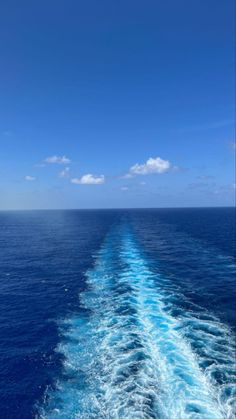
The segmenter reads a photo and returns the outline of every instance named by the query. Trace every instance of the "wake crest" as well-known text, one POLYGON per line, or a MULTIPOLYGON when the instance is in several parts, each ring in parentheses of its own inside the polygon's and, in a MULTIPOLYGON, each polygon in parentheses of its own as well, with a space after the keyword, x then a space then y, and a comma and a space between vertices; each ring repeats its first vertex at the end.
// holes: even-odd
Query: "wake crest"
POLYGON ((233 384, 235 379, 234 358, 234 343, 227 328, 211 315, 200 310, 187 312, 175 303, 184 298, 176 286, 159 274, 152 272, 127 226, 123 225, 116 228, 107 238, 97 257, 94 268, 87 273, 88 290, 81 295, 81 302, 84 308, 84 316, 77 317, 65 320, 61 328, 62 341, 57 350, 64 356, 63 377, 58 381, 56 390, 47 392, 47 401, 40 414, 40 418, 65 419, 75 418, 82 419, 102 418, 111 419, 186 419, 230 419, 234 417, 235 389, 233 384))

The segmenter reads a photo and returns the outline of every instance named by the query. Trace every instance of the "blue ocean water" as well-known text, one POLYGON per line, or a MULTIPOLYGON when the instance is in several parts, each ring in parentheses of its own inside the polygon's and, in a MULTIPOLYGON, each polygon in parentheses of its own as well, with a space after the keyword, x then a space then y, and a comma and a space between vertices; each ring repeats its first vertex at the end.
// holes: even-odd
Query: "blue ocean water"
POLYGON ((236 410, 236 371, 235 364, 236 302, 235 213, 233 208, 209 209, 106 210, 94 211, 48 211, 0 212, 1 283, 0 302, 1 307, 0 326, 0 418, 13 419, 43 418, 54 419, 118 418, 133 419, 161 418, 166 419, 234 418, 236 410))

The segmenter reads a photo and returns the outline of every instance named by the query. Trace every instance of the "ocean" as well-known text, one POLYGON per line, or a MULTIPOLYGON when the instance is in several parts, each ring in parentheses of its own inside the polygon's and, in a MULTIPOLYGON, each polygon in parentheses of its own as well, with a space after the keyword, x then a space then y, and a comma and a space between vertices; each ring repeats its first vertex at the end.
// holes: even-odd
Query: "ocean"
POLYGON ((235 210, 231 208, 191 208, 185 209, 24 211, 0 211, 0 418, 5 419, 157 419, 233 419, 236 413, 236 382, 235 353, 236 309, 235 210))

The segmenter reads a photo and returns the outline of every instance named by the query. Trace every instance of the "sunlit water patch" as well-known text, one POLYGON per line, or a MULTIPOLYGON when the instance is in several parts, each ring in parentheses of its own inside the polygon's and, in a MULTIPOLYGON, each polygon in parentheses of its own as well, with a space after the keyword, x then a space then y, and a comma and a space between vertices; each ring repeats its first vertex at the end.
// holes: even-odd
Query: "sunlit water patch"
POLYGON ((107 238, 97 257, 94 268, 87 273, 88 290, 79 297, 84 308, 84 315, 65 320, 61 327, 62 340, 58 350, 64 357, 63 373, 56 385, 56 389, 48 391, 45 398, 45 405, 39 414, 43 418, 68 419, 72 418, 145 419, 151 418, 176 419, 186 418, 197 419, 203 418, 210 419, 233 418, 235 368, 234 361, 234 343, 229 330, 210 314, 195 306, 188 312, 180 307, 184 298, 177 286, 159 274, 152 272, 148 261, 140 250, 132 234, 126 225, 121 225, 113 230, 107 238))

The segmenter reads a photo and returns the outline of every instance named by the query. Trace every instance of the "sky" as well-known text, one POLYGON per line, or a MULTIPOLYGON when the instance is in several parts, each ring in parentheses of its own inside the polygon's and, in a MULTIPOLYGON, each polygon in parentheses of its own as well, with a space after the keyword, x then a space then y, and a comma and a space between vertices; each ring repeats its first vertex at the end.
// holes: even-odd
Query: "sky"
POLYGON ((168 207, 234 206, 235 188, 235 117, 234 76, 235 69, 234 44, 234 0, 228 0, 59 0, 9 0, 0 4, 0 209, 32 209, 168 207))

